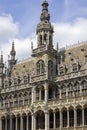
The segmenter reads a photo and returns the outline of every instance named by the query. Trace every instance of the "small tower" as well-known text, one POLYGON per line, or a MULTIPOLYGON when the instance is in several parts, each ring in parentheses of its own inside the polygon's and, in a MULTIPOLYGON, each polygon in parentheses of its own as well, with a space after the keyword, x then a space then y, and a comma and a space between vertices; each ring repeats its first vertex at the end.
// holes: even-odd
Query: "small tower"
POLYGON ((12 68, 16 63, 15 57, 16 53, 14 45, 14 41, 13 40, 12 46, 12 50, 10 51, 11 59, 9 61, 10 68, 12 69, 12 68))
POLYGON ((53 47, 53 31, 54 33, 53 28, 50 22, 50 15, 48 11, 48 2, 45 0, 44 0, 42 4, 42 12, 40 18, 40 22, 37 26, 37 31, 36 29, 37 37, 37 48, 44 46, 45 43, 47 46, 53 47))
POLYGON ((0 91, 3 87, 3 70, 4 66, 3 61, 3 55, 1 53, 0 58, 0 91))

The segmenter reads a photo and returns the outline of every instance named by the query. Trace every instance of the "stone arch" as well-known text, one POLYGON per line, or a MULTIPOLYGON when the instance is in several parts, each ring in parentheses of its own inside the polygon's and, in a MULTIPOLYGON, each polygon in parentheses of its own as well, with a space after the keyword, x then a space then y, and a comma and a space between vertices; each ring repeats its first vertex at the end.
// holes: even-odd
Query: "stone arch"
POLYGON ((26 90, 23 95, 26 96, 28 95, 28 92, 26 90))
POLYGON ((68 108, 68 110, 74 110, 74 106, 72 105, 71 104, 68 108))

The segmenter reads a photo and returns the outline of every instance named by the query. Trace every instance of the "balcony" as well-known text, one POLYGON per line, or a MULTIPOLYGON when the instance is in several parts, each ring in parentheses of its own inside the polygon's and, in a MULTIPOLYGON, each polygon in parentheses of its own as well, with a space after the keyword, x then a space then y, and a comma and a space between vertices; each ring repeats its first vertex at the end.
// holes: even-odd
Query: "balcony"
POLYGON ((32 50, 32 56, 37 55, 39 53, 46 51, 46 44, 42 45, 42 46, 32 50))

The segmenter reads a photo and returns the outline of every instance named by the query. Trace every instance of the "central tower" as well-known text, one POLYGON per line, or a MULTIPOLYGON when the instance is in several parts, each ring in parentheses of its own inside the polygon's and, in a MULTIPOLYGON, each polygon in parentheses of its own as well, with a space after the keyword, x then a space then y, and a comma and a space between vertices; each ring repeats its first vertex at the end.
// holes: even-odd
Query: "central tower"
POLYGON ((53 28, 50 22, 50 15, 48 11, 48 2, 45 0, 44 0, 42 4, 42 12, 40 18, 40 22, 37 26, 36 32, 37 34, 37 47, 41 47, 45 45, 48 46, 53 47, 53 31, 54 33, 53 28))

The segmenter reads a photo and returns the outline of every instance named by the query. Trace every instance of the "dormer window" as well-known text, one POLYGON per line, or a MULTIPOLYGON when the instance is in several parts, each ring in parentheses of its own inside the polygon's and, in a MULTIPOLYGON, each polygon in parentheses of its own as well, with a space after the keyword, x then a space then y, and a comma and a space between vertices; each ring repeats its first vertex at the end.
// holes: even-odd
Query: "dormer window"
POLYGON ((28 83, 29 81, 29 75, 24 75, 23 78, 24 79, 24 83, 28 83))
POLYGON ((74 72, 78 71, 78 67, 77 64, 73 64, 73 72, 74 72))
POLYGON ((72 66, 72 71, 75 72, 79 71, 80 67, 79 63, 74 63, 72 66))
POLYGON ((58 68, 58 74, 60 75, 64 75, 66 72, 66 65, 60 65, 58 68))

